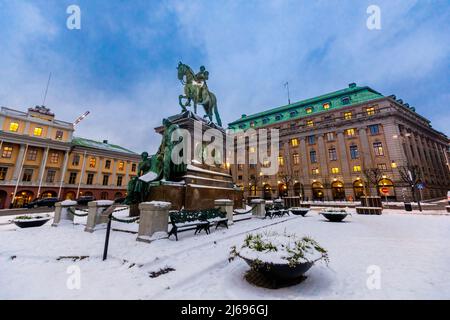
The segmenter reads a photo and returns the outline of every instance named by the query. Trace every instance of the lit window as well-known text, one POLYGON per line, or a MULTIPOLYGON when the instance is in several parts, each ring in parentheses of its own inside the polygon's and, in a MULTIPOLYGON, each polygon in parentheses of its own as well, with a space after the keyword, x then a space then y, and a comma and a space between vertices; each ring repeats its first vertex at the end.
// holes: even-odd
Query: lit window
POLYGON ((306 112, 307 114, 311 114, 313 112, 313 108, 312 107, 308 107, 307 109, 306 107, 306 112))
POLYGON ((284 164, 284 160, 283 156, 278 156, 278 164, 281 166, 285 165, 284 164))
POLYGON ((345 130, 345 134, 349 137, 354 137, 356 132, 355 129, 351 128, 353 129, 347 129, 345 130))
POLYGON ((256 148, 254 147, 250 147, 249 150, 250 153, 255 153, 256 152, 256 148))
POLYGON ((392 161, 391 166, 391 168, 395 169, 396 167, 397 169, 397 165, 395 161, 392 161))
POLYGON ((352 118, 352 112, 345 112, 344 115, 344 119, 347 120, 353 119, 352 118))
POLYGON ((323 108, 324 110, 328 110, 330 107, 330 103, 325 103, 324 105, 323 103, 323 108))
POLYGON ((59 160, 59 154, 55 152, 51 154, 50 162, 53 164, 57 164, 59 160))
POLYGON ((375 109, 374 107, 370 107, 366 109, 367 115, 370 116, 375 114, 375 109))
POLYGON ((314 175, 318 175, 319 173, 319 169, 317 168, 313 168, 312 171, 313 176, 314 175))
POLYGON ((353 166, 353 172, 361 172, 361 166, 360 165, 357 165, 353 166))
POLYGON ((12 156, 12 154, 13 148, 8 146, 4 146, 3 149, 2 154, 2 158, 11 158, 12 156))
POLYGON ((308 120, 306 123, 307 127, 313 127, 314 126, 314 122, 312 120, 308 120))
POLYGON ((383 147, 381 142, 376 142, 374 143, 373 144, 373 149, 376 156, 383 156, 384 154, 384 152, 383 147))
POLYGON ((331 169, 331 172, 334 174, 338 174, 339 172, 339 168, 335 167, 331 169))
POLYGON ((123 171, 125 166, 125 163, 123 161, 119 161, 118 169, 121 171, 123 171))
POLYGON ((377 163, 377 168, 382 171, 386 171, 387 169, 387 165, 384 163, 379 163, 378 165, 377 163))
POLYGON ((42 134, 43 129, 40 127, 36 127, 33 132, 34 136, 41 136, 42 134))
POLYGON ((89 165, 91 168, 95 168, 96 166, 96 158, 92 158, 92 156, 89 160, 89 165))
POLYGON ((19 124, 16 122, 11 122, 10 125, 9 130, 12 132, 17 132, 19 127, 19 124))
POLYGON ((298 146, 298 139, 297 138, 293 138, 292 140, 291 138, 291 146, 295 147, 298 146))

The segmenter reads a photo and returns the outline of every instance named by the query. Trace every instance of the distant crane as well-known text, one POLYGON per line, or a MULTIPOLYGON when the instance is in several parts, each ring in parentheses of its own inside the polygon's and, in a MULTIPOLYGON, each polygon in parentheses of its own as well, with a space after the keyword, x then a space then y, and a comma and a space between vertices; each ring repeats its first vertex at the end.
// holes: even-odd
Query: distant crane
POLYGON ((80 122, 88 115, 90 114, 90 111, 86 111, 85 113, 80 116, 73 122, 73 126, 75 126, 80 122))

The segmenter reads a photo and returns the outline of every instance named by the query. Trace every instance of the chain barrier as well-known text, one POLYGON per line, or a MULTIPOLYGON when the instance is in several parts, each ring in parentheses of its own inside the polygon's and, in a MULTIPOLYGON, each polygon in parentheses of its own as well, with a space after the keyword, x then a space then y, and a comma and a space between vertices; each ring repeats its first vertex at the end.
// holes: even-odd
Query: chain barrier
POLYGON ((247 214, 249 213, 257 207, 257 205, 254 205, 252 208, 247 211, 244 212, 233 210, 233 213, 236 215, 240 215, 247 214))
POLYGON ((70 207, 66 209, 68 210, 68 212, 75 216, 80 217, 84 217, 88 216, 88 213, 84 214, 78 214, 70 207))

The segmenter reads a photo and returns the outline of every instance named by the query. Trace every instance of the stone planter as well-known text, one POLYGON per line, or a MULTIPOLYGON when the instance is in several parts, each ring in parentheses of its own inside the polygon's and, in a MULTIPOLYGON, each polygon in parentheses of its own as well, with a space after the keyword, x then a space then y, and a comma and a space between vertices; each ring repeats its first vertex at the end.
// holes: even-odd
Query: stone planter
POLYGON ((261 273, 267 277, 278 280, 288 280, 295 279, 300 277, 304 274, 313 266, 315 262, 308 262, 297 264, 294 266, 290 266, 286 264, 257 263, 253 260, 241 257, 246 263, 256 271, 261 273))
POLYGON ((348 213, 340 212, 320 212, 321 216, 322 215, 331 222, 340 222, 344 220, 347 217, 348 213))
POLYGON ((22 228, 39 227, 43 225, 48 222, 51 218, 51 217, 47 215, 45 216, 28 219, 17 219, 17 218, 13 220, 13 223, 19 227, 22 228))
POLYGON ((307 208, 295 207, 294 208, 290 208, 289 211, 294 215, 300 215, 304 217, 309 211, 311 209, 307 208))

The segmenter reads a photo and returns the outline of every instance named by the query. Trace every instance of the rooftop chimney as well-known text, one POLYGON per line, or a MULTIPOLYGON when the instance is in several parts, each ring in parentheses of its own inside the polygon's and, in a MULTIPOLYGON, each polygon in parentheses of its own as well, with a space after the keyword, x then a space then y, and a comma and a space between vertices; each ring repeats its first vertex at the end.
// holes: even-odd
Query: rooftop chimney
POLYGON ((357 86, 356 83, 351 83, 347 86, 349 86, 349 88, 355 88, 357 86))
POLYGON ((108 140, 103 140, 103 142, 104 144, 108 144, 108 140))

